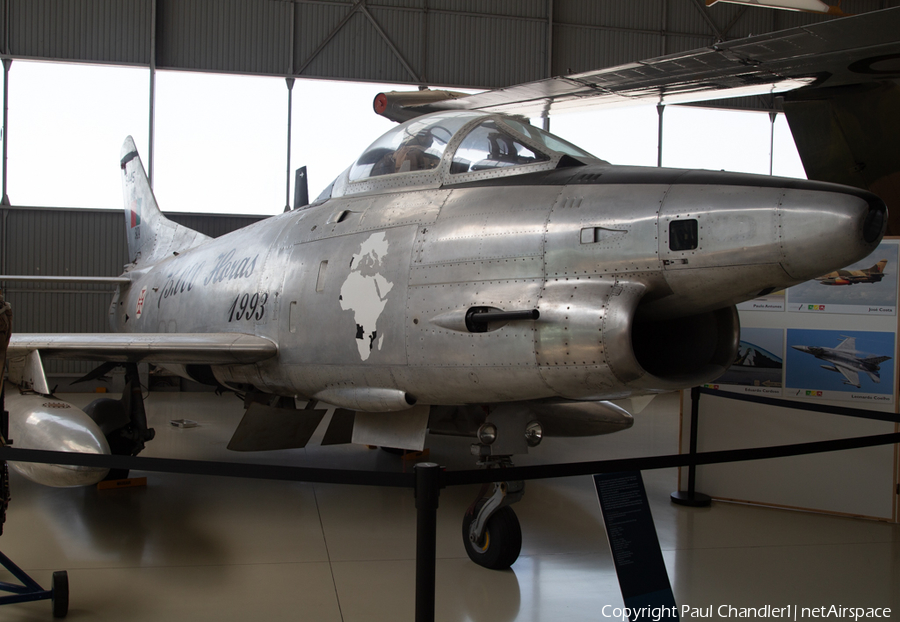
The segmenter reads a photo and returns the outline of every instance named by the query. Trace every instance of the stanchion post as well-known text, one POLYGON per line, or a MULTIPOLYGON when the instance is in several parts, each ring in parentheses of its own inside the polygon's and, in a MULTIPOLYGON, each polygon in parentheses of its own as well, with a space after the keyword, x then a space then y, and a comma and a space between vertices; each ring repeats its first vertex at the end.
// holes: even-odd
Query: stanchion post
MULTIPOLYGON (((699 401, 700 396, 699 387, 693 387, 691 390, 691 422, 690 427, 689 450, 690 455, 696 455, 697 451, 698 437, 699 401)), ((696 464, 690 464, 688 471, 688 493, 691 498, 695 495, 696 472, 696 464)))
POLYGON ((439 465, 425 462, 415 465, 415 487, 417 518, 416 585, 415 616, 416 622, 433 622, 435 617, 436 551, 436 524, 441 472, 439 465))
MULTIPOLYGON (((695 492, 696 465, 692 463, 688 467, 688 488, 687 492, 679 491, 671 493, 670 498, 675 504, 697 507, 703 507, 711 505, 711 496, 695 492)), ((693 456, 697 455, 700 388, 694 386, 691 390, 691 415, 689 445, 689 455, 693 456)))

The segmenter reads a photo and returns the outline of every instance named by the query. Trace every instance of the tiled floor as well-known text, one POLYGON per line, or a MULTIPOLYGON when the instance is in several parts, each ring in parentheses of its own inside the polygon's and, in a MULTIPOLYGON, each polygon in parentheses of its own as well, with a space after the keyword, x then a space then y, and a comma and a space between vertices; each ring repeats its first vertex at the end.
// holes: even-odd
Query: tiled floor
MULTIPOLYGON (((47 586, 52 570, 67 569, 70 578, 71 600, 69 619, 98 621, 291 620, 342 621, 414 620, 415 508, 411 490, 313 484, 148 473, 148 487, 100 492, 94 489, 52 490, 13 476, 13 498, 0 549, 47 586)), ((722 503, 701 510, 671 505, 668 494, 677 487, 674 470, 643 473, 669 574, 679 605, 754 607, 767 605, 891 607, 900 619, 900 527, 878 522, 722 503)), ((468 561, 460 535, 461 515, 476 493, 476 487, 447 488, 441 494, 438 515, 436 620, 449 621, 603 620, 603 605, 623 605, 592 482, 586 477, 528 482, 524 499, 515 506, 524 534, 522 555, 509 572, 488 571, 468 561)), ((318 448, 283 452, 237 455, 223 449, 242 413, 235 397, 190 393, 155 393, 148 400, 149 416, 159 435, 142 455, 387 470, 402 469, 398 456, 359 447, 318 448), (167 423, 176 417, 198 420, 199 428, 178 430, 167 423)), ((675 396, 661 396, 639 415, 632 430, 595 439, 548 439, 517 465, 676 453, 679 405, 675 396)), ((431 438, 431 460, 457 469, 472 466, 466 439, 431 438)), ((14 622, 51 619, 48 601, 0 607, 0 620, 14 622)), ((94 396, 64 396, 79 406, 94 396)))

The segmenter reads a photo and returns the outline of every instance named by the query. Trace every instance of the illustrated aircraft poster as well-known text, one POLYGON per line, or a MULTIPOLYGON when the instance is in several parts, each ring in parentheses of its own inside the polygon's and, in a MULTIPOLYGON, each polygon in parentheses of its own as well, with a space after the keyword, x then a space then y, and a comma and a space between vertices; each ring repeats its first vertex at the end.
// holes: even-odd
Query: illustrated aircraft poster
POLYGON ((812 399, 848 400, 861 402, 887 404, 893 403, 895 370, 895 353, 894 334, 889 332, 788 329, 785 353, 785 396, 812 399))
POLYGON ((784 330, 779 328, 754 328, 742 327, 739 347, 736 359, 726 372, 713 383, 705 386, 719 390, 778 397, 782 396, 783 371, 784 330))
POLYGON ((788 289, 787 304, 788 311, 808 313, 831 313, 873 315, 896 315, 898 296, 898 244, 899 240, 884 240, 870 256, 839 271, 832 272, 788 289))

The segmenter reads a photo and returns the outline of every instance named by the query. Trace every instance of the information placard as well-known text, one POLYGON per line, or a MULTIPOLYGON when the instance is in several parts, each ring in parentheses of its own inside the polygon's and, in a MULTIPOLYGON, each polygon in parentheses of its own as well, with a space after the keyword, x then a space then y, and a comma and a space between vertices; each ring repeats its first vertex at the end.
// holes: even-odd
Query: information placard
POLYGON ((630 472, 599 474, 593 476, 604 520, 606 531, 626 609, 630 621, 657 619, 680 620, 664 561, 640 471, 630 472))

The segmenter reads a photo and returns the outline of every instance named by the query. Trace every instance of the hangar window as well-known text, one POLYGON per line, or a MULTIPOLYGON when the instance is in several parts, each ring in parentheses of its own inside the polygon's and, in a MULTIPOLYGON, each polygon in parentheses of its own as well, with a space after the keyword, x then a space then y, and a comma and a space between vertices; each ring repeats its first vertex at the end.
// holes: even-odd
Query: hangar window
POLYGON ((451 164, 451 174, 457 174, 544 162, 551 160, 548 156, 533 149, 500 129, 496 121, 489 120, 475 127, 466 137, 457 149, 451 164))
POLYGON ((688 219, 684 220, 675 220, 669 223, 669 248, 673 251, 680 251, 693 250, 698 247, 698 224, 696 219, 688 219))

